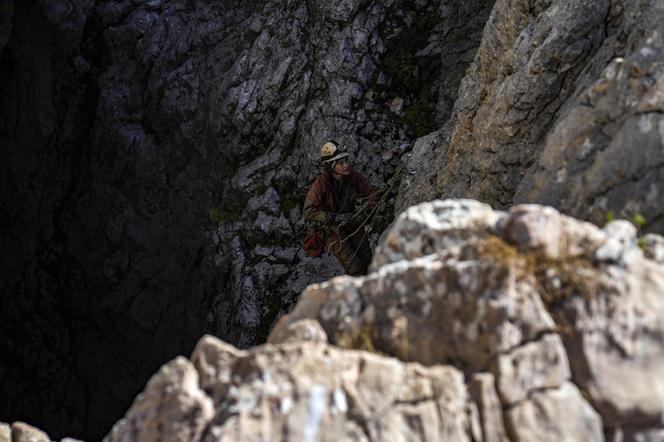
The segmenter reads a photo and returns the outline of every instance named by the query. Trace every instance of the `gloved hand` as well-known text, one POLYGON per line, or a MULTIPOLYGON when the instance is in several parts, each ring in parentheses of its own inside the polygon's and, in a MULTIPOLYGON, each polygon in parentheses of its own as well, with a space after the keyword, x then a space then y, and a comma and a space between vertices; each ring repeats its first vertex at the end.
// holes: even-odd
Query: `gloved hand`
POLYGON ((353 213, 348 212, 346 213, 335 214, 334 223, 337 225, 344 225, 349 224, 352 222, 353 218, 353 213))

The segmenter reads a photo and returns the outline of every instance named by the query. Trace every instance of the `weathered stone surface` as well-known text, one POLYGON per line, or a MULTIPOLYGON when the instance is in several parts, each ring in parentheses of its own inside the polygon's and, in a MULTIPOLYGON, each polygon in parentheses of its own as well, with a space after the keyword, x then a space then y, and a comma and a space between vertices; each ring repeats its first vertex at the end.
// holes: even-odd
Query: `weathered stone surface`
POLYGON ((614 440, 623 441, 646 442, 661 442, 664 438, 664 428, 660 428, 658 429, 642 431, 627 431, 616 434, 614 440))
POLYGON ((46 433, 32 426, 22 422, 16 422, 11 425, 11 442, 51 442, 51 440, 46 433))
POLYGON ((0 422, 0 442, 12 442, 11 437, 11 428, 8 424, 0 422))
POLYGON ((526 399, 531 392, 542 389, 559 387, 567 382, 571 377, 567 356, 559 336, 550 334, 535 342, 529 342, 508 353, 498 355, 496 362, 497 366, 495 370, 499 375, 498 380, 498 389, 503 399, 503 403, 511 405, 526 399))
POLYGON ((191 363, 184 358, 180 357, 163 366, 157 374, 151 378, 142 394, 138 396, 125 418, 119 421, 104 440, 109 442, 130 440, 151 441, 199 441, 207 425, 214 415, 212 401, 199 386, 199 375, 191 363))
POLYGON ((637 214, 645 218, 647 231, 663 233, 662 175, 663 165, 661 142, 662 75, 662 28, 664 9, 659 1, 594 0, 533 2, 500 0, 496 2, 484 30, 480 48, 460 87, 454 109, 437 147, 427 153, 428 165, 417 168, 417 174, 402 183, 397 212, 411 204, 439 197, 471 197, 502 208, 518 202, 535 202, 552 205, 572 215, 602 224, 609 213, 629 218, 637 214))
POLYGON ((661 264, 664 264, 664 239, 661 235, 651 234, 647 234, 642 238, 644 251, 646 257, 655 261, 661 264))
POLYGON ((476 48, 492 1, 331 1, 319 6, 306 1, 203 1, 190 3, 177 0, 122 2, 95 0, 21 2, 2 0, 0 4, 0 140, 3 150, 0 178, 3 307, 0 322, 0 351, 12 365, 0 364, 0 414, 8 418, 42 422, 53 437, 71 434, 98 440, 154 371, 166 360, 188 352, 203 332, 212 332, 243 348, 264 340, 273 321, 291 308, 300 292, 310 283, 325 280, 342 270, 331 256, 314 261, 297 252, 305 230, 300 209, 306 188, 317 171, 318 147, 324 139, 336 138, 352 152, 355 163, 377 186, 390 176, 418 133, 435 129, 436 102, 441 94, 449 101, 476 48), (390 113, 389 102, 396 96, 403 98, 401 116, 390 113))
MULTIPOLYGON (((51 442, 51 440, 47 434, 37 428, 22 422, 15 422, 11 425, 0 422, 0 442, 51 442)), ((83 442, 74 438, 65 437, 59 441, 62 442, 83 442)))
POLYGON ((623 58, 614 58, 594 83, 581 92, 576 101, 556 123, 552 130, 535 166, 517 192, 515 199, 535 201, 556 205, 568 213, 600 223, 609 211, 628 218, 638 214, 648 221, 646 229, 662 233, 664 226, 660 221, 663 208, 661 202, 664 156, 661 147, 663 121, 659 109, 664 109, 664 64, 662 60, 664 52, 662 37, 658 35, 641 46, 635 48, 623 58))
POLYGON ((440 46, 439 52, 441 57, 441 74, 439 88, 437 108, 437 123, 444 124, 450 117, 459 92, 459 85, 466 74, 466 70, 475 57, 484 28, 495 2, 491 0, 470 0, 457 4, 447 1, 440 2, 441 28, 432 41, 432 47, 440 46))
POLYGON ((566 383, 558 388, 534 392, 528 401, 521 402, 506 412, 506 416, 511 440, 524 442, 533 440, 550 442, 561 441, 603 441, 602 421, 597 413, 581 396, 577 388, 572 383, 566 383))
POLYGON ((449 201, 435 201, 429 204, 420 204, 409 209, 407 213, 401 215, 386 235, 383 242, 378 246, 372 264, 372 269, 376 269, 386 264, 406 260, 437 253, 459 253, 460 249, 468 239, 479 234, 476 229, 485 229, 494 224, 501 215, 492 210, 490 206, 473 200, 463 200, 449 201))
POLYGON ((277 344, 289 342, 307 341, 316 342, 327 342, 327 336, 321 325, 317 321, 309 319, 298 321, 281 328, 278 333, 271 334, 268 339, 268 343, 277 344))
POLYGON ((371 349, 426 364, 451 363, 469 372, 492 372, 502 405, 519 411, 508 422, 508 432, 515 437, 524 418, 523 440, 528 440, 528 431, 543 431, 553 440, 558 436, 596 439, 602 435, 595 430, 639 427, 639 431, 661 427, 664 408, 661 381, 664 377, 664 329, 661 319, 664 315, 664 267, 645 257, 636 240, 634 227, 620 220, 609 224, 603 229, 562 215, 550 208, 534 205, 517 206, 507 213, 494 212, 484 204, 466 200, 450 200, 421 204, 402 213, 375 254, 371 274, 360 278, 339 278, 309 287, 292 313, 282 319, 273 332, 305 318, 315 318, 324 327, 331 342, 346 347, 371 349), (551 429, 567 419, 565 404, 578 411, 580 421, 570 424, 569 430, 551 429), (542 392, 541 405, 530 404, 536 392, 542 392), (539 405, 546 413, 532 416, 539 405))
MULTIPOLYGON (((443 195, 475 197, 503 208, 520 201, 546 202, 574 215, 603 224, 609 214, 645 220, 644 232, 662 232, 662 35, 661 0, 497 1, 485 26, 493 1, 419 1, 243 2, 183 1, 115 2, 97 0, 16 2, 0 1, 0 142, 5 153, 0 171, 2 257, 0 351, 11 364, 0 364, 0 414, 48 422, 51 435, 70 433, 98 438, 152 371, 175 354, 186 353, 203 331, 213 332, 244 348, 263 340, 274 320, 292 307, 304 286, 340 273, 334 259, 310 260, 297 250, 304 229, 299 204, 316 168, 317 146, 332 137, 345 144, 376 185, 386 180, 416 137, 434 132, 416 144, 397 204, 399 212, 412 202, 443 195), (395 96, 403 99, 396 115, 388 109, 395 96)), ((427 359, 456 358, 476 370, 494 370, 497 385, 508 385, 494 362, 500 356, 539 346, 562 328, 577 327, 571 335, 561 334, 572 359, 572 377, 615 432, 634 419, 627 434, 656 434, 658 406, 644 387, 625 383, 637 399, 623 400, 618 387, 595 392, 610 379, 623 377, 629 370, 602 373, 601 365, 627 360, 632 369, 660 374, 657 288, 661 280, 658 266, 644 263, 632 227, 611 222, 604 231, 530 208, 515 209, 510 216, 460 207, 471 220, 447 220, 420 239, 416 230, 424 221, 411 216, 408 239, 392 235, 379 252, 372 268, 384 276, 366 279, 373 291, 393 290, 386 312, 368 312, 361 298, 371 294, 359 283, 333 282, 321 292, 348 290, 348 304, 328 305, 322 325, 355 344, 377 346, 374 334, 397 355, 427 359), (441 349, 434 334, 417 343, 412 325, 433 326, 438 318, 407 303, 419 280, 417 300, 456 312, 441 349), (618 308, 625 292, 636 293, 635 286, 645 294, 618 308), (349 325, 333 325, 336 308, 350 318, 349 325), (484 230, 479 245, 467 231, 473 225, 484 230), (486 299, 468 304, 468 298, 487 291, 486 299), (379 325, 378 332, 354 327, 359 324, 379 325), (463 346, 477 343, 476 355, 463 346), (587 293, 600 294, 582 305, 587 293), (482 327, 499 330, 494 337, 482 327)), ((502 397, 521 394, 536 384, 519 383, 519 392, 498 391, 502 397)), ((659 260, 656 248, 643 247, 651 260, 659 260)), ((545 360, 550 352, 533 351, 545 360)))
POLYGON ((258 347, 248 351, 241 351, 210 336, 200 341, 191 359, 200 372, 201 388, 212 393, 215 413, 201 437, 182 432, 193 427, 189 414, 176 412, 188 406, 190 400, 186 395, 153 396, 159 379, 165 377, 164 368, 149 384, 143 396, 154 398, 150 409, 140 408, 135 404, 106 440, 149 440, 136 433, 120 432, 125 422, 132 422, 136 430, 154 429, 163 418, 151 411, 168 405, 173 412, 169 416, 171 427, 180 429, 181 434, 165 431, 161 433, 163 441, 274 440, 417 440, 470 441, 469 399, 461 372, 448 366, 424 367, 418 364, 406 364, 394 359, 369 353, 339 349, 323 343, 302 342, 258 347))
POLYGON ((472 376, 471 381, 468 386, 470 395, 477 405, 481 420, 482 436, 484 442, 504 442, 506 435, 503 420, 502 406, 496 392, 494 376, 490 373, 477 373, 472 376))

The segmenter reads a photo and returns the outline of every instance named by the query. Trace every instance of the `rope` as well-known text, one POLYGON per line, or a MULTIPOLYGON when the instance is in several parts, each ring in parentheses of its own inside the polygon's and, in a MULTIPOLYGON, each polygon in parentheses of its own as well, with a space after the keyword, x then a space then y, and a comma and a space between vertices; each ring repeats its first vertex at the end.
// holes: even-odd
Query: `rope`
MULTIPOLYGON (((368 234, 370 229, 375 221, 378 210, 385 202, 393 186, 401 180, 405 169, 405 162, 402 161, 393 175, 384 186, 379 188, 371 194, 359 199, 362 203, 353 216, 353 218, 357 217, 361 212, 368 208, 378 195, 380 195, 379 201, 374 206, 369 214, 352 233, 341 239, 341 235, 339 231, 341 224, 334 226, 335 232, 338 239, 331 242, 328 248, 330 252, 335 253, 341 250, 341 245, 350 238, 356 234, 368 223, 370 227, 365 232, 349 261, 348 266, 352 263, 358 252, 360 247, 365 240, 368 234), (332 248, 335 243, 338 243, 338 249, 332 252, 332 248)), ((348 269, 344 268, 346 274, 348 269)))

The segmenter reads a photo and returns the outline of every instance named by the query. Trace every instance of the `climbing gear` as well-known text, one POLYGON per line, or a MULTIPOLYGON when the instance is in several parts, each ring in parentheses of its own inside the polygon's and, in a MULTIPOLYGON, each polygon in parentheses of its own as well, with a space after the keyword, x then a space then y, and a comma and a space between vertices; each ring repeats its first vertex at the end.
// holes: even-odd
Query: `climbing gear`
POLYGON ((322 254, 324 247, 323 234, 319 231, 311 231, 305 239, 302 244, 303 249, 307 257, 318 257, 322 254))
MULTIPOLYGON (((405 172, 405 166, 406 162, 402 160, 392 176, 384 186, 378 188, 370 195, 360 199, 361 205, 353 215, 353 218, 357 217, 365 210, 371 206, 374 200, 378 197, 378 202, 374 205, 372 209, 353 232, 342 238, 339 230, 342 226, 342 223, 332 227, 335 231, 336 235, 336 239, 329 244, 328 249, 331 253, 335 253, 341 249, 341 244, 356 234, 368 224, 369 229, 365 229, 365 232, 357 248, 349 261, 349 265, 352 263, 356 256, 362 243, 366 238, 376 218, 379 208, 385 203, 393 188, 402 178, 405 172), (338 242, 337 249, 333 250, 332 246, 338 242)), ((344 271, 347 273, 348 269, 344 267, 344 271)))
POLYGON ((345 157, 348 157, 348 153, 344 149, 340 148, 339 144, 335 141, 329 141, 323 145, 320 152, 321 156, 321 162, 324 164, 334 163, 335 161, 345 157))
POLYGON ((338 224, 340 226, 344 225, 349 224, 351 223, 354 217, 354 213, 342 213, 340 214, 335 214, 334 219, 334 223, 338 224))

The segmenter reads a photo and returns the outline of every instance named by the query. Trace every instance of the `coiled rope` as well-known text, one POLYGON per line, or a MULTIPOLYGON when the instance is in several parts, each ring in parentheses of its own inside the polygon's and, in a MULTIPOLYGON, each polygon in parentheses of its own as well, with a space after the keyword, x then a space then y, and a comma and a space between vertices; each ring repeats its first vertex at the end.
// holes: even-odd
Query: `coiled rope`
MULTIPOLYGON (((402 160, 392 176, 385 184, 366 197, 360 198, 361 204, 353 215, 353 219, 359 216, 365 210, 373 206, 369 213, 352 233, 342 238, 339 230, 343 224, 333 226, 337 239, 331 242, 327 249, 332 253, 336 253, 341 250, 341 245, 367 225, 370 227, 366 229, 362 238, 348 263, 349 266, 356 257, 360 247, 365 240, 376 219, 376 215, 389 196, 394 186, 401 181, 405 170, 406 161, 402 160), (337 249, 333 251, 333 246, 337 244, 337 249), (373 205, 377 197, 379 201, 373 205)), ((348 269, 344 268, 346 274, 348 269)))

